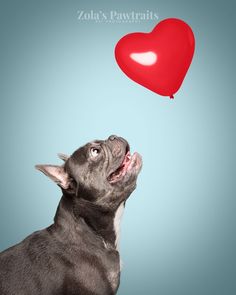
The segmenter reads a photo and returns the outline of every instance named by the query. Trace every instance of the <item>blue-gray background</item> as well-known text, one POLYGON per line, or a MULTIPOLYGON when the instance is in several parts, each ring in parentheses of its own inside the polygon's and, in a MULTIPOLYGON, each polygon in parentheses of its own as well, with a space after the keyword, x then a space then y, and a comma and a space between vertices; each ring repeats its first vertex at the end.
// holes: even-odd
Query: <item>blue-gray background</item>
POLYGON ((236 8, 235 1, 176 1, 172 0, 146 1, 23 1, 1 0, 0 15, 1 44, 0 67, 0 120, 1 136, 0 153, 1 157, 0 198, 0 250, 22 240, 26 235, 51 223, 60 195, 59 188, 34 169, 34 165, 40 163, 60 163, 56 156, 57 152, 70 153, 79 146, 95 138, 101 139, 115 133, 129 139, 132 149, 139 151, 143 155, 144 164, 137 188, 128 202, 122 225, 121 253, 124 266, 119 294, 179 295, 236 295, 235 230, 236 217, 235 158, 235 12, 236 8), (193 29, 196 39, 196 49, 194 59, 183 85, 173 101, 159 96, 131 81, 121 72, 115 61, 113 52, 116 42, 124 35, 130 32, 140 31, 149 32, 158 21, 145 21, 138 23, 96 23, 92 21, 83 22, 78 20, 77 10, 94 11, 144 12, 148 10, 158 13, 160 20, 169 17, 177 17, 186 21, 193 29))

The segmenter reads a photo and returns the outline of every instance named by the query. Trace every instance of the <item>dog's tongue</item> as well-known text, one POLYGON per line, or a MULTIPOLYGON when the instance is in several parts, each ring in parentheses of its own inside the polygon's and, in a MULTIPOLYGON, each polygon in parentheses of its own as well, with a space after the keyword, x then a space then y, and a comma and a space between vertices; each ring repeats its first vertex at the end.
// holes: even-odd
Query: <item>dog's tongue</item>
POLYGON ((130 152, 127 152, 122 163, 119 168, 110 175, 110 177, 109 177, 111 182, 114 182, 126 173, 128 165, 129 165, 131 159, 131 155, 130 152))
POLYGON ((125 156, 125 157, 121 166, 125 165, 130 161, 131 157, 131 155, 129 151, 128 151, 125 156))
POLYGON ((123 175, 127 172, 126 171, 131 159, 131 155, 130 152, 126 152, 128 153, 126 154, 124 159, 121 165, 118 170, 119 170, 121 171, 123 175))

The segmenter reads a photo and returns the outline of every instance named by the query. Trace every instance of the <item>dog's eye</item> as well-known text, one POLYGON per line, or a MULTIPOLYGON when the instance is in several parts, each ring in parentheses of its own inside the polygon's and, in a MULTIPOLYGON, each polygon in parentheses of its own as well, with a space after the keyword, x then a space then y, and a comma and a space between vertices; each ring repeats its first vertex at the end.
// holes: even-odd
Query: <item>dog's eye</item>
POLYGON ((97 157, 100 152, 100 149, 98 148, 93 147, 92 149, 91 147, 90 153, 93 158, 97 157))

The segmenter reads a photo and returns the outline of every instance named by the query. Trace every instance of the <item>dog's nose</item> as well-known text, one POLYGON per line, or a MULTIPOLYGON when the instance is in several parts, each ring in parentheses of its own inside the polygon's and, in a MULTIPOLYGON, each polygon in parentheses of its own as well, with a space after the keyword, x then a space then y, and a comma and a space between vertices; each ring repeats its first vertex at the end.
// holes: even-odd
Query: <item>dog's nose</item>
POLYGON ((117 137, 116 135, 112 135, 110 136, 109 136, 108 140, 112 141, 118 138, 117 137))

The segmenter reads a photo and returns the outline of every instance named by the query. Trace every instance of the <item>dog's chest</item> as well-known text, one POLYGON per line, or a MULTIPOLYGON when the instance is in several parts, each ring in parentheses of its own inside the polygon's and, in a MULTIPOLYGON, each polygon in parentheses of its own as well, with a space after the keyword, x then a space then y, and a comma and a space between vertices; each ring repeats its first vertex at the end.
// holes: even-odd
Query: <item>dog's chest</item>
MULTIPOLYGON (((120 258, 118 250, 119 246, 119 239, 120 223, 124 208, 124 204, 122 202, 113 216, 109 221, 111 226, 107 235, 102 236, 102 235, 96 233, 89 228, 85 220, 81 219, 80 223, 76 229, 78 233, 79 239, 76 240, 75 247, 72 248, 72 253, 67 253, 69 258, 73 257, 73 264, 76 271, 73 273, 75 281, 82 285, 85 289, 90 291, 91 294, 95 293, 101 295, 116 294, 119 285, 120 277, 120 258)), ((66 249, 70 249, 69 243, 66 249)))
POLYGON ((100 295, 116 294, 119 285, 120 277, 120 259, 119 254, 116 250, 104 245, 103 248, 99 247, 98 248, 94 247, 90 249, 87 246, 87 251, 80 252, 78 256, 80 257, 79 261, 75 265, 76 270, 74 274, 76 277, 76 281, 83 282, 84 288, 88 290, 93 294, 93 292, 100 295))
POLYGON ((111 253, 106 256, 105 263, 106 272, 108 280, 114 292, 117 290, 119 284, 120 278, 120 260, 119 255, 116 251, 116 253, 111 253))
POLYGON ((113 225, 115 236, 115 245, 117 250, 119 250, 120 236, 120 230, 121 220, 123 215, 124 209, 124 203, 122 202, 118 208, 115 214, 113 221, 113 225))

